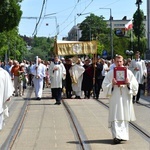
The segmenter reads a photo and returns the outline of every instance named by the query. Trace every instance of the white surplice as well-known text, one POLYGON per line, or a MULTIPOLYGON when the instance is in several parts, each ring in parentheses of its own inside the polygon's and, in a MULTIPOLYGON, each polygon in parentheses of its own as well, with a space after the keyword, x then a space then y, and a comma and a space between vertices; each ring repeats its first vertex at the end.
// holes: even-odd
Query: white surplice
POLYGON ((144 76, 148 75, 147 74, 147 70, 144 60, 139 59, 137 60, 133 59, 130 64, 129 67, 130 70, 132 71, 136 78, 139 84, 143 84, 144 82, 144 76), (138 71, 133 69, 138 68, 139 70, 138 71))
POLYGON ((65 79, 66 75, 66 70, 63 63, 59 62, 60 63, 56 64, 53 62, 52 61, 49 67, 49 72, 51 83, 51 88, 62 88, 62 80, 65 79), (54 69, 58 68, 57 69, 57 70, 54 69))
POLYGON ((81 96, 81 91, 83 76, 83 74, 85 70, 83 66, 79 64, 76 64, 72 66, 69 71, 71 77, 72 75, 75 79, 77 83, 72 83, 72 89, 76 94, 76 96, 81 96))
POLYGON ((138 83, 135 77, 131 71, 127 69, 127 77, 129 80, 129 87, 128 89, 127 85, 121 85, 119 88, 118 85, 114 85, 114 88, 112 85, 113 74, 114 70, 109 71, 107 75, 105 77, 102 86, 105 96, 109 98, 109 111, 108 124, 112 131, 113 138, 115 138, 115 137, 119 139, 128 140, 128 125, 127 125, 129 121, 135 121, 135 115, 132 100, 133 95, 136 95, 138 91, 138 83))
POLYGON ((46 67, 46 66, 41 63, 40 63, 37 68, 36 70, 36 64, 32 66, 34 67, 31 68, 31 73, 34 75, 33 80, 35 91, 35 95, 36 97, 40 97, 41 98, 42 97, 43 85, 43 78, 45 77, 46 67), (39 76, 39 78, 36 78, 36 76, 39 76))
POLYGON ((0 69, 0 130, 2 129, 4 118, 4 111, 6 116, 7 115, 8 117, 8 107, 6 105, 6 101, 12 96, 14 89, 11 79, 10 74, 9 76, 8 72, 1 68, 0 69))

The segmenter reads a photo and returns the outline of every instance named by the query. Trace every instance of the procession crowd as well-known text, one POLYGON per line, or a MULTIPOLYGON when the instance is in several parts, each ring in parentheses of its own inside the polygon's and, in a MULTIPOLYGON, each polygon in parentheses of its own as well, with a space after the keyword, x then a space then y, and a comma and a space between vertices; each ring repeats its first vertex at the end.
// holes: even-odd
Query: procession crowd
MULTIPOLYGON (((71 98, 73 97, 81 99, 82 95, 82 90, 84 94, 84 98, 89 99, 91 95, 98 100, 100 92, 102 89, 102 84, 103 80, 107 73, 111 70, 116 66, 114 60, 115 59, 110 60, 106 60, 102 58, 98 57, 93 59, 87 57, 83 60, 77 57, 71 58, 59 58, 57 55, 53 60, 49 61, 44 61, 39 58, 37 67, 35 60, 30 62, 25 60, 20 63, 16 60, 10 60, 7 64, 4 62, 0 62, 0 67, 7 71, 9 74, 13 83, 15 91, 14 92, 14 96, 20 96, 24 95, 24 92, 27 86, 35 86, 35 94, 37 99, 41 99, 42 95, 42 91, 45 87, 47 88, 51 87, 52 93, 55 93, 55 88, 60 87, 60 91, 64 98, 71 98), (59 75, 64 72, 60 79, 56 78, 56 81, 53 80, 54 76, 58 77, 58 75, 55 75, 53 67, 57 68, 60 64, 61 68, 59 75), (38 71, 41 77, 38 77, 38 85, 35 79, 37 77, 37 71, 38 71)), ((130 58, 124 60, 124 66, 131 70, 136 77, 140 86, 140 92, 138 93, 136 101, 139 101, 141 91, 142 89, 144 94, 146 91, 146 95, 150 95, 150 61, 144 61, 140 59, 140 56, 135 55, 135 59, 131 60, 130 58), (139 74, 135 75, 138 70, 139 74), (137 61, 139 58, 139 62, 137 61)), ((135 97, 132 101, 135 102, 135 97)))
POLYGON ((52 93, 52 98, 56 100, 55 105, 61 105, 61 98, 72 99, 70 98, 79 99, 90 99, 91 95, 95 99, 99 99, 100 92, 103 91, 110 100, 109 119, 109 126, 112 130, 112 134, 114 139, 114 143, 118 144, 123 140, 129 140, 128 131, 128 123, 130 120, 134 121, 135 119, 133 105, 135 102, 139 102, 141 91, 142 91, 148 95, 150 95, 150 61, 146 62, 140 58, 140 53, 138 50, 135 54, 135 59, 125 59, 120 55, 116 55, 114 59, 110 60, 106 60, 99 57, 90 58, 86 56, 84 59, 76 57, 68 58, 61 58, 57 55, 50 61, 44 61, 37 57, 36 60, 30 62, 25 60, 20 63, 16 60, 9 60, 8 64, 5 64, 5 62, 0 62, 0 68, 2 68, 8 72, 11 78, 14 87, 13 96, 20 96, 24 95, 25 89, 29 86, 34 86, 35 96, 36 100, 41 100, 42 96, 42 92, 44 88, 50 88, 52 93), (118 85, 117 80, 114 76, 114 67, 123 67, 127 69, 126 76, 118 76, 125 79, 122 80, 126 83, 122 85, 118 85))

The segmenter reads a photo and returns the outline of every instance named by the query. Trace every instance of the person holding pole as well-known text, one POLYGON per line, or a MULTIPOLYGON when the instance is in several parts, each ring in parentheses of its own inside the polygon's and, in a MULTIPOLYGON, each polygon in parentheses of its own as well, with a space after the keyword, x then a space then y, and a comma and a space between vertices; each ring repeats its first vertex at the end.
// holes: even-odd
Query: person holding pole
POLYGON ((35 95, 37 100, 41 100, 43 88, 43 79, 45 76, 45 65, 41 63, 41 59, 36 56, 36 64, 32 67, 31 72, 34 76, 33 79, 34 86, 35 90, 35 95))

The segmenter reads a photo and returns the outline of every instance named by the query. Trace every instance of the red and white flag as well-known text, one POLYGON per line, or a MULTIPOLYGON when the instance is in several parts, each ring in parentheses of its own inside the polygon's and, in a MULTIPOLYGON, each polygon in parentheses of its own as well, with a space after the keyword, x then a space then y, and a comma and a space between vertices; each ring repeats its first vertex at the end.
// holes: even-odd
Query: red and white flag
POLYGON ((131 30, 133 27, 132 20, 131 20, 126 24, 125 25, 125 30, 131 30))

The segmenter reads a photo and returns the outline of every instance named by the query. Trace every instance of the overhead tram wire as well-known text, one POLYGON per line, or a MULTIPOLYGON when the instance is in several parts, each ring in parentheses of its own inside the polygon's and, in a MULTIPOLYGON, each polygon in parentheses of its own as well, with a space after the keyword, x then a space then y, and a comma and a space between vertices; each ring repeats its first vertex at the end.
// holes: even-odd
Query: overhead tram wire
MULTIPOLYGON (((73 19, 71 22, 60 31, 60 33, 64 30, 71 24, 75 21, 73 19)), ((85 8, 82 12, 83 12, 90 6, 93 1, 93 0, 90 1, 90 2, 85 8)), ((67 17, 67 18, 61 25, 65 23, 69 17, 67 17)), ((73 12, 69 13, 71 14, 73 12)), ((78 3, 78 2, 77 1, 77 3, 78 3)), ((79 17, 79 16, 78 15, 78 17, 79 17)), ((70 16, 70 15, 69 15, 69 16, 70 16)))
POLYGON ((39 19, 37 23, 36 24, 34 31, 32 35, 33 36, 37 34, 37 29, 38 25, 40 22, 42 15, 45 3, 45 0, 43 0, 42 8, 41 11, 39 19))
MULTIPOLYGON (((66 24, 68 25, 64 27, 59 33, 60 33, 64 30, 71 24, 75 21, 74 20, 72 21, 68 24, 66 24)), ((87 5, 83 11, 82 10, 80 14, 84 12, 91 4, 93 1, 94 0, 90 0, 92 1, 87 5)), ((120 1, 122 0, 118 0, 116 1, 115 1, 107 5, 103 6, 104 7, 111 5, 120 1)), ((59 25, 61 25, 65 23, 67 21, 64 21, 64 22, 59 25)), ((98 11, 100 9, 98 8, 96 11, 98 11)), ((57 14, 60 13, 60 12, 57 12, 57 14)), ((62 11, 61 12, 66 11, 64 10, 62 11)), ((80 16, 79 14, 78 18, 80 16)), ((93 12, 95 12, 94 10, 93 12)), ((82 1, 82 3, 83 3, 83 2, 82 1)), ((80 4, 81 4, 81 3, 80 2, 80 4)), ((68 17, 67 16, 67 18, 68 18, 68 17)), ((66 18, 66 20, 67 20, 67 19, 66 18)))
POLYGON ((94 0, 91 0, 91 1, 85 8, 81 13, 81 14, 90 6, 93 1, 94 0))
POLYGON ((78 1, 75 5, 71 12, 65 20, 64 23, 63 21, 61 25, 65 23, 69 18, 72 14, 73 12, 76 8, 79 2, 79 0, 78 1))
MULTIPOLYGON (((39 28, 40 29, 41 26, 43 21, 45 18, 46 17, 41 17, 42 20, 38 28, 38 29, 36 29, 36 33, 38 30, 39 28)), ((44 12, 44 16, 46 14, 47 2, 47 0, 46 0, 45 4, 45 8, 43 7, 44 12)))

